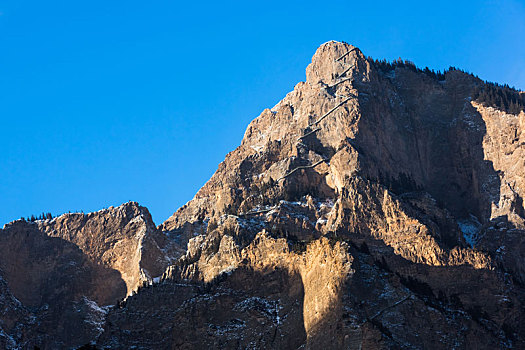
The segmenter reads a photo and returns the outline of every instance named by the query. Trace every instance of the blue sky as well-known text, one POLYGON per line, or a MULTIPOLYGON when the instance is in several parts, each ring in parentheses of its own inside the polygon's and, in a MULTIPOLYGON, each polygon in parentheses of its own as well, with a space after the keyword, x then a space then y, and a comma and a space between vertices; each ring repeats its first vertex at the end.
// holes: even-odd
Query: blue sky
POLYGON ((0 223, 42 212, 92 211, 133 200, 149 208, 158 225, 192 197, 213 173, 226 154, 239 144, 248 123, 265 108, 273 106, 305 76, 304 71, 318 45, 330 40, 342 40, 358 46, 366 55, 392 60, 400 57, 414 61, 419 66, 442 70, 452 65, 470 71, 484 79, 525 89, 525 1, 355 1, 314 2, 310 1, 175 2, 171 1, 0 1, 0 223))

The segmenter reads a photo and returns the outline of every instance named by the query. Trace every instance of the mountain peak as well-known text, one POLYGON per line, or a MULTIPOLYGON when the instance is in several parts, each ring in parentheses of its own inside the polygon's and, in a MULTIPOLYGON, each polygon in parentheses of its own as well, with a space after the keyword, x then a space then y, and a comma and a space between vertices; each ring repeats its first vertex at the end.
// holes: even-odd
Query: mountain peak
POLYGON ((358 48, 343 42, 330 41, 320 46, 313 55, 311 64, 306 69, 307 82, 310 84, 317 84, 321 83, 328 84, 333 84, 337 76, 343 72, 347 71, 346 74, 350 75, 348 69, 353 69, 352 66, 357 65, 358 60, 362 61, 364 57, 358 48))

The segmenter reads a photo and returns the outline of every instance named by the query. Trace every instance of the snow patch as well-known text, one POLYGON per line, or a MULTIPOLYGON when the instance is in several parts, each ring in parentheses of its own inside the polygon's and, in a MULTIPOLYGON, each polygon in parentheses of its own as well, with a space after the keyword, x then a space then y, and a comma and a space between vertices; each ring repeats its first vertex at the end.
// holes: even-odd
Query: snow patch
POLYGON ((457 222, 460 229, 467 243, 472 247, 473 247, 478 243, 479 239, 479 234, 482 226, 478 219, 475 216, 471 215, 467 218, 458 220, 457 222))
POLYGON ((4 331, 1 327, 0 330, 0 339, 4 338, 4 345, 5 345, 7 350, 9 350, 20 349, 20 348, 16 342, 13 338, 13 337, 6 333, 4 331))
POLYGON ((231 275, 231 273, 237 268, 234 266, 229 266, 225 268, 220 271, 219 274, 220 275, 224 274, 231 275))
POLYGON ((254 146, 250 146, 252 149, 259 153, 264 149, 264 146, 262 145, 256 145, 254 146))
POLYGON ((106 321, 106 316, 109 311, 113 306, 108 306, 100 307, 96 302, 91 300, 84 296, 82 301, 87 308, 86 316, 83 322, 90 325, 94 329, 97 334, 97 338, 103 331, 104 325, 106 321))
POLYGON ((282 319, 279 315, 279 312, 284 308, 280 305, 280 301, 278 300, 265 299, 260 297, 250 297, 241 302, 237 303, 232 310, 239 312, 253 311, 257 311, 262 314, 271 319, 278 325, 280 324, 282 319))
POLYGON ((327 219, 323 218, 319 218, 316 222, 316 225, 323 225, 327 223, 327 219))

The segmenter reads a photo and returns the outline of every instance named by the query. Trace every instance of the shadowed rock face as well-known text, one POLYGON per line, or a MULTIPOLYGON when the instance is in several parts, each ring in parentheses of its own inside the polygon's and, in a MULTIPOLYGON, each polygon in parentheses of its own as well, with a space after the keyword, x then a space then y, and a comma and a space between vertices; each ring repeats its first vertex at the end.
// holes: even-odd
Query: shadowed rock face
POLYGON ((306 82, 299 83, 283 100, 251 122, 239 147, 227 155, 207 184, 187 203, 156 229, 147 210, 133 203, 87 215, 71 214, 36 224, 16 222, 3 229, 1 247, 8 258, 0 257, 2 302, 7 305, 0 324, 0 344, 20 344, 24 341, 49 348, 77 345, 91 341, 104 348, 252 348, 431 349, 472 348, 487 349, 524 347, 525 211, 523 204, 525 164, 523 160, 525 112, 515 116, 471 100, 471 94, 483 81, 453 69, 440 78, 401 64, 387 70, 366 57, 356 48, 345 43, 329 42, 319 47, 306 71, 306 82), (62 316, 41 316, 42 304, 56 305, 58 295, 66 295, 62 316), (65 342, 66 321, 83 325, 74 344, 65 342), (43 320, 36 326, 31 319, 63 320, 61 330, 50 332, 43 320), (130 294, 115 307, 97 307, 130 294), (35 335, 40 328, 51 333, 45 337, 35 335), (63 274, 76 276, 62 284, 63 274))
POLYGON ((251 348, 255 349, 268 348, 285 348, 296 349, 306 342, 302 310, 303 300, 303 291, 301 279, 298 275, 280 269, 261 271, 241 267, 225 275, 222 280, 205 285, 172 280, 141 289, 139 293, 129 298, 120 308, 114 309, 108 315, 105 329, 97 343, 102 347, 116 348, 161 349, 183 348, 188 349, 251 348))

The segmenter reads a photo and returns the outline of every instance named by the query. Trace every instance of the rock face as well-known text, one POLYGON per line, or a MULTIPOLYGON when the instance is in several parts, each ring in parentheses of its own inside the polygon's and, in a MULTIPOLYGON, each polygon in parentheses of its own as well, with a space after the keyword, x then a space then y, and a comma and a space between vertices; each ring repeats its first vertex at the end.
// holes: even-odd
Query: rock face
POLYGON ((102 210, 96 213, 63 215, 51 221, 38 221, 39 230, 45 233, 50 237, 56 237, 69 242, 80 248, 90 261, 108 268, 118 271, 121 279, 125 282, 128 295, 144 282, 161 275, 170 262, 170 258, 162 248, 166 246, 166 237, 157 231, 150 214, 145 207, 139 207, 136 203, 130 202, 119 207, 102 210))
POLYGON ((299 83, 284 99, 251 122, 239 147, 227 155, 213 176, 192 200, 156 229, 147 210, 133 203, 90 214, 71 214, 33 224, 19 221, 6 226, 0 235, 1 302, 5 305, 0 326, 0 345, 11 348, 35 345, 45 348, 70 347, 94 341, 101 348, 169 349, 236 348, 447 349, 525 348, 525 209, 523 205, 525 166, 525 113, 512 114, 472 99, 474 91, 485 85, 479 78, 453 69, 440 76, 404 63, 385 65, 364 56, 359 49, 345 43, 327 42, 318 49, 306 71, 306 82, 299 83), (85 327, 76 327, 76 342, 67 341, 66 330, 77 322, 85 327), (51 320, 64 326, 55 330, 49 326, 51 320), (101 308, 127 296, 115 306, 101 308))
POLYGON ((19 220, 4 226, 0 233, 0 270, 1 282, 4 289, 2 300, 8 304, 5 308, 6 312, 17 315, 2 317, 3 331, 16 344, 26 347, 37 346, 47 348, 79 346, 89 342, 100 334, 106 311, 98 306, 114 305, 116 301, 127 296, 141 284, 161 275, 170 262, 161 246, 169 248, 164 235, 156 230, 148 210, 131 202, 116 207, 89 214, 65 214, 51 220, 28 222, 19 220))
POLYGON ((341 289, 350 271, 351 258, 344 243, 330 244, 326 238, 312 243, 302 255, 291 251, 285 239, 273 239, 264 231, 256 235, 252 243, 241 251, 232 251, 233 240, 231 236, 224 235, 213 258, 209 262, 199 261, 199 268, 193 271, 202 271, 203 277, 193 276, 193 283, 182 280, 170 270, 168 279, 161 284, 148 287, 126 301, 122 308, 113 310, 108 317, 108 325, 98 342, 102 347, 175 348, 299 348, 315 334, 327 338, 335 335, 330 321, 337 322, 341 312, 341 289), (214 273, 214 279, 204 285, 194 282, 214 273), (159 319, 170 320, 163 327, 159 331, 159 319), (130 309, 137 310, 128 316, 130 309), (159 297, 163 306, 157 304, 159 297))

